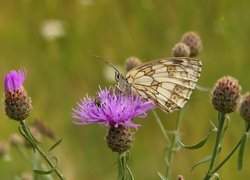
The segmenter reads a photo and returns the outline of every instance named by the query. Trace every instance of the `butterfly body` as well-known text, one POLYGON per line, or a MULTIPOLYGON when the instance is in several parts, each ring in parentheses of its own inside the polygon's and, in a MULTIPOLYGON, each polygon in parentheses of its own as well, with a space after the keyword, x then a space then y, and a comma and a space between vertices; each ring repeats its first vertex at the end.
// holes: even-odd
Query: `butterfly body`
POLYGON ((140 95, 144 99, 152 101, 155 105, 160 107, 163 111, 170 112, 182 108, 190 98, 191 94, 194 89, 197 82, 200 76, 202 66, 201 61, 192 58, 186 57, 173 57, 171 58, 164 58, 157 60, 151 61, 140 65, 132 69, 127 73, 125 77, 120 74, 116 72, 116 79, 118 83, 118 87, 123 91, 130 93, 135 92, 140 95))

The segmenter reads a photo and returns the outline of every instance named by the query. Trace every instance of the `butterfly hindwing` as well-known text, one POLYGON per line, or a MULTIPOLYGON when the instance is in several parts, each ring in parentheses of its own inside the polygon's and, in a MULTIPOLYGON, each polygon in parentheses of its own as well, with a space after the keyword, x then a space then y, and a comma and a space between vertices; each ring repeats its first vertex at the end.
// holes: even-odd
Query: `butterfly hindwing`
POLYGON ((127 82, 131 85, 132 89, 136 91, 140 96, 148 100, 151 100, 158 106, 162 109, 168 112, 172 112, 174 110, 182 108, 186 103, 190 96, 197 82, 201 72, 201 62, 197 60, 191 58, 185 57, 175 57, 171 58, 165 58, 149 62, 136 67, 131 70, 126 74, 126 78, 127 82))

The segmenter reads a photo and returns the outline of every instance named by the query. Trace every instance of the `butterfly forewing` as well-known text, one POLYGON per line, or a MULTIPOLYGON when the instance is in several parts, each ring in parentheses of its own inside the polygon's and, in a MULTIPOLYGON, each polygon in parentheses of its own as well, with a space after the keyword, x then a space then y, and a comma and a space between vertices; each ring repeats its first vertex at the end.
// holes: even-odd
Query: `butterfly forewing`
POLYGON ((126 74, 126 78, 127 82, 131 85, 132 90, 136 91, 140 96, 148 100, 152 100, 155 104, 165 111, 170 112, 181 108, 185 105, 191 94, 200 76, 201 70, 201 61, 186 57, 174 57, 172 58, 166 58, 153 61, 146 63, 136 67, 131 70, 126 74))

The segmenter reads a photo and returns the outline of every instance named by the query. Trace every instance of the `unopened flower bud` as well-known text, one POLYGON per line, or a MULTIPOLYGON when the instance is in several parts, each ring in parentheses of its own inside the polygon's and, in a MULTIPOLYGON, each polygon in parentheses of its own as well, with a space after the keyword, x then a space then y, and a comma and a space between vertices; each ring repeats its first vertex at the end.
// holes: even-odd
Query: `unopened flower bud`
POLYGON ((240 115, 246 122, 250 123, 250 93, 247 93, 247 94, 243 96, 239 106, 239 109, 240 115))
POLYGON ((7 155, 7 153, 9 149, 8 145, 4 142, 0 142, 0 157, 4 156, 6 153, 7 155))
POLYGON ((190 50, 189 46, 188 46, 184 43, 180 42, 180 43, 175 44, 172 50, 172 53, 174 57, 189 57, 190 55, 190 50))
POLYGON ((178 175, 177 180, 184 180, 184 177, 182 175, 178 175))
POLYGON ((9 139, 11 145, 13 146, 17 146, 22 144, 23 142, 23 140, 21 136, 15 133, 16 134, 12 134, 10 137, 10 141, 9 139))
POLYGON ((4 88, 5 92, 5 111, 8 117, 14 120, 21 121, 27 118, 32 108, 31 101, 31 99, 27 94, 23 86, 23 83, 25 79, 26 72, 23 68, 22 70, 16 71, 14 70, 10 71, 10 73, 5 76, 4 88))
POLYGON ((122 153, 125 152, 131 148, 133 141, 134 140, 133 135, 130 130, 129 127, 125 126, 121 126, 117 127, 111 126, 106 137, 107 144, 110 149, 114 152, 122 153))
POLYGON ((211 100, 214 107, 214 108, 220 112, 225 113, 230 113, 236 110, 237 104, 240 96, 240 92, 241 88, 238 82, 239 81, 234 78, 229 76, 225 76, 218 80, 214 87, 212 91, 212 95, 211 100))
POLYGON ((143 63, 141 61, 139 58, 132 56, 128 58, 127 57, 125 64, 125 68, 127 72, 134 68, 135 67, 143 63))
POLYGON ((202 51, 203 47, 202 42, 200 37, 196 32, 190 31, 191 32, 186 32, 182 37, 181 42, 182 42, 189 46, 190 50, 190 57, 194 57, 196 56, 202 51))

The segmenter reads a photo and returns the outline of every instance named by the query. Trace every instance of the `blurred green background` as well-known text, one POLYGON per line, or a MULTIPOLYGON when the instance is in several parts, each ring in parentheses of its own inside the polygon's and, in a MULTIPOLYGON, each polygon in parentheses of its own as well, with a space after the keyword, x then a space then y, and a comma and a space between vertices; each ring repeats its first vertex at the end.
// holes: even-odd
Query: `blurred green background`
MULTIPOLYGON (((107 87, 114 83, 107 80, 104 74, 105 64, 92 56, 96 54, 112 61, 115 65, 123 67, 125 59, 130 56, 137 56, 146 61, 171 56, 171 50, 174 44, 178 42, 184 32, 193 30, 199 33, 203 41, 204 49, 198 58, 202 60, 203 64, 202 74, 198 84, 203 86, 212 88, 216 80, 224 75, 231 75, 237 78, 242 86, 243 94, 250 89, 249 78, 250 72, 249 68, 250 22, 249 1, 244 0, 236 2, 232 0, 211 1, 199 0, 187 1, 183 0, 175 1, 146 0, 140 1, 129 0, 125 1, 105 0, 45 0, 41 1, 29 0, 16 0, 6 1, 0 0, 0 76, 3 83, 5 72, 22 67, 27 68, 27 78, 25 82, 25 87, 32 99, 34 108, 28 120, 30 124, 34 119, 41 119, 63 139, 62 144, 53 152, 60 160, 59 168, 68 179, 116 179, 117 171, 115 163, 117 159, 117 155, 107 148, 104 139, 106 128, 97 125, 77 126, 72 123, 72 108, 76 106, 75 102, 87 94, 94 95, 99 85, 107 87)), ((165 166, 163 158, 165 145, 163 137, 151 112, 147 119, 135 119, 143 125, 135 135, 136 140, 131 151, 129 164, 134 174, 136 179, 159 179, 156 171, 165 172, 165 166)), ((209 100, 209 93, 195 90, 188 105, 181 128, 182 141, 188 144, 192 144, 205 137, 211 127, 210 119, 216 123, 217 113, 213 108, 209 100)), ((214 135, 202 149, 192 151, 184 149, 177 153, 174 159, 172 176, 174 180, 179 173, 187 179, 202 179, 209 165, 203 164, 190 173, 192 165, 211 153, 214 140, 214 135)), ((25 171, 31 171, 32 167, 19 152, 11 147, 10 153, 11 161, 0 160, 0 179, 11 179, 25 171)), ((232 146, 239 140, 245 125, 237 113, 232 113, 231 118, 231 123, 223 143, 223 148, 219 160, 227 154, 232 146)), ((242 172, 238 173, 236 167, 236 155, 230 160, 220 172, 221 179, 247 179, 250 175, 248 168, 250 164, 250 156, 246 153, 242 172)), ((3 101, 1 102, 0 141, 7 142, 10 135, 18 131, 18 123, 5 117, 3 101)), ((157 109, 166 128, 170 130, 174 128, 178 111, 169 115, 157 109)), ((45 139, 44 147, 48 147, 54 143, 45 139)), ((246 152, 250 149, 247 143, 246 152)), ((0 84, 2 90, 4 83, 0 84)))

